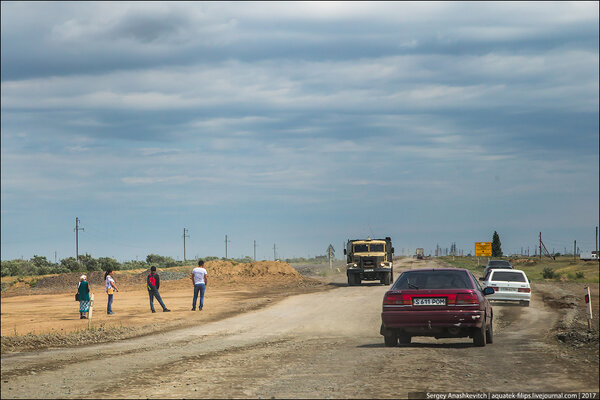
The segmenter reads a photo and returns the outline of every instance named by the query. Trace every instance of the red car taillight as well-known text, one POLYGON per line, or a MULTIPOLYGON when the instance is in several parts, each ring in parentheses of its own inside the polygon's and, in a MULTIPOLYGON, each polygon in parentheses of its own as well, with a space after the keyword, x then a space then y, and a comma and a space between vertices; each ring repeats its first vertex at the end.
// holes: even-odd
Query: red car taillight
POLYGON ((459 293, 456 295, 455 304, 458 305, 472 305, 479 304, 479 300, 476 294, 474 293, 459 293))
POLYGON ((404 296, 400 294, 394 293, 390 293, 392 294, 387 294, 384 296, 383 305, 403 305, 407 304, 409 305, 411 304, 409 296, 404 296))
POLYGON ((519 287, 518 292, 529 293, 530 293, 530 288, 520 288, 519 287))

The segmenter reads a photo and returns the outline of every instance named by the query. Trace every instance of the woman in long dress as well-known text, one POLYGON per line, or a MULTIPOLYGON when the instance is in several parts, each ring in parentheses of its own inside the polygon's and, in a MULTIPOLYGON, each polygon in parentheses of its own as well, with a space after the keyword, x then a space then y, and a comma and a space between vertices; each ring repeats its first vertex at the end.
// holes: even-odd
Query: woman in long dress
POLYGON ((87 319, 90 305, 90 298, 89 294, 90 290, 86 275, 82 275, 78 286, 79 300, 80 305, 79 309, 80 315, 80 319, 87 319))

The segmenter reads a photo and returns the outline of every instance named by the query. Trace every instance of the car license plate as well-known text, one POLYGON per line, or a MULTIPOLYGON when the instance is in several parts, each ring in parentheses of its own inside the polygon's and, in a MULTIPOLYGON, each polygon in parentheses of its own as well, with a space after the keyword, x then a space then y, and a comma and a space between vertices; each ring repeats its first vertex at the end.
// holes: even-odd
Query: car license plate
POLYGON ((442 306, 446 305, 446 298, 444 297, 439 297, 433 298, 414 298, 412 299, 414 307, 415 306, 428 306, 432 305, 437 306, 442 306))
POLYGON ((364 272, 373 272, 373 269, 365 269, 364 272))
POLYGON ((501 288, 503 292, 504 291, 513 292, 517 292, 518 290, 517 288, 505 287, 506 288, 501 288))

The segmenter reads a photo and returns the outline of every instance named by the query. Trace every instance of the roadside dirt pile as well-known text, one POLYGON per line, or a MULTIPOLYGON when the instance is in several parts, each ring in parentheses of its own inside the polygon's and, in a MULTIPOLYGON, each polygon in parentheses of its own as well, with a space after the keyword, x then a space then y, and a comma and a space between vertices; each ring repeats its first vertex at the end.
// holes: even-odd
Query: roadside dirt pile
POLYGON ((267 261, 263 261, 248 263, 233 263, 229 261, 216 260, 205 263, 209 278, 236 280, 240 279, 257 278, 282 278, 287 280, 300 281, 304 279, 292 266, 285 262, 267 261))
MULTIPOLYGON (((248 263, 239 263, 221 260, 207 261, 205 265, 208 272, 209 280, 217 284, 239 283, 258 279, 262 281, 289 284, 304 284, 307 280, 291 266, 286 262, 263 261, 248 263)), ((7 284, 3 288, 2 296, 7 297, 19 295, 44 294, 70 292, 75 293, 82 272, 69 273, 38 277, 29 277, 26 282, 11 285, 7 284)), ((120 288, 145 287, 146 276, 150 273, 150 269, 144 270, 114 271, 114 277, 120 288)), ((181 266, 158 270, 162 282, 181 280, 187 280, 190 272, 195 266, 181 266)), ((92 290, 102 290, 105 284, 103 271, 92 271, 85 274, 92 290)))
POLYGON ((592 309, 598 309, 598 295, 599 287, 597 283, 566 283, 536 282, 531 291, 541 292, 544 305, 560 311, 560 318, 557 325, 550 331, 560 344, 581 351, 575 356, 579 359, 596 360, 600 357, 599 334, 600 325, 597 318, 593 319, 590 329, 587 325, 586 305, 583 296, 585 287, 590 286, 592 301, 592 309))
POLYGON ((91 286, 95 287, 104 285, 104 271, 93 271, 88 273, 76 272, 43 277, 38 280, 34 288, 43 289, 48 288, 52 289, 67 290, 71 290, 75 291, 81 276, 85 274, 90 285, 91 286))

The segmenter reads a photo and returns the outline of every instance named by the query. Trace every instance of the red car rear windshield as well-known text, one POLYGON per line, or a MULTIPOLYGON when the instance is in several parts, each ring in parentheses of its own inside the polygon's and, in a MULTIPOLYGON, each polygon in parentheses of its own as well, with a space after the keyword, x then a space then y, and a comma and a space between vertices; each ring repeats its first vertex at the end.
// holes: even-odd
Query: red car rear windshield
POLYGON ((470 280, 466 272, 462 271, 449 270, 447 271, 433 270, 431 271, 408 271, 403 273, 396 282, 392 288, 396 290, 411 289, 474 289, 470 280))

